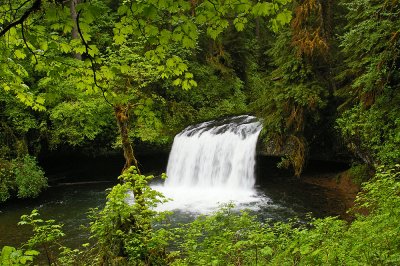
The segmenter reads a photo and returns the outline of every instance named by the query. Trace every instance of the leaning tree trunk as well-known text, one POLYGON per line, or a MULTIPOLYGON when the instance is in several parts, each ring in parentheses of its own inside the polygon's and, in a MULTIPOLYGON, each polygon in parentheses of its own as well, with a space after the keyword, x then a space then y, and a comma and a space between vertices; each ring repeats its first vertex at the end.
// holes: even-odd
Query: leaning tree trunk
POLYGON ((125 164, 123 168, 122 173, 126 171, 130 167, 133 165, 135 166, 139 174, 140 174, 140 172, 136 158, 135 159, 133 148, 129 139, 128 116, 128 106, 118 105, 114 107, 114 111, 117 122, 120 132, 122 143, 123 153, 124 151, 125 164))
MULTIPOLYGON (((122 146, 124 154, 125 162, 122 172, 123 173, 128 170, 131 166, 135 166, 138 174, 140 174, 140 172, 136 158, 135 159, 133 148, 129 139, 129 114, 128 116, 129 109, 129 105, 115 105, 114 108, 114 112, 117 122, 119 129, 122 142, 122 146)), ((139 234, 143 234, 141 229, 146 225, 151 226, 147 224, 139 224, 135 219, 134 213, 130 213, 129 219, 119 220, 116 225, 117 229, 123 231, 121 232, 127 233, 132 230, 136 230, 139 234)), ((137 187, 133 184, 133 192, 135 200, 141 207, 146 208, 146 204, 142 196, 142 192, 141 188, 137 187)), ((115 244, 119 246, 118 251, 117 257, 129 258, 125 251, 126 249, 124 241, 121 240, 115 244)), ((108 262, 107 255, 104 255, 103 259, 106 264, 108 262)))

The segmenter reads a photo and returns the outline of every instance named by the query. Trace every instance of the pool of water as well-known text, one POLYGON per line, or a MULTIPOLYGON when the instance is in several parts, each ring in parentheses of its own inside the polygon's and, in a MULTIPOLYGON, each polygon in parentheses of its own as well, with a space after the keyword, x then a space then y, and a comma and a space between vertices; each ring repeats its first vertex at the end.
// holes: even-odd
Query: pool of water
MULTIPOLYGON (((116 178, 123 163, 120 157, 114 158, 103 158, 84 160, 67 161, 60 165, 52 167, 45 165, 50 181, 50 187, 36 199, 22 200, 14 200, 0 206, 0 246, 7 245, 17 246, 28 239, 31 233, 29 226, 17 226, 21 215, 30 213, 33 208, 38 209, 43 219, 54 219, 64 224, 64 231, 67 235, 64 240, 66 245, 76 247, 88 241, 88 231, 81 226, 88 226, 87 212, 92 208, 101 207, 105 204, 106 189, 116 184, 116 178)), ((315 216, 320 217, 340 214, 338 208, 331 208, 341 201, 332 197, 326 198, 326 192, 321 188, 313 185, 305 184, 293 179, 282 176, 278 177, 267 173, 260 174, 254 191, 255 195, 254 201, 242 202, 240 208, 248 208, 262 219, 271 219, 275 221, 283 221, 295 217, 305 217, 307 213, 311 213, 315 216)), ((182 208, 178 207, 171 218, 173 223, 189 222, 204 211, 191 208, 182 208)), ((153 167, 153 172, 157 173, 161 171, 165 164, 158 167, 153 167)), ((143 168, 150 172, 150 168, 144 163, 143 168)), ((205 208, 207 212, 211 212, 216 208, 205 208)), ((156 165, 153 160, 152 166, 156 165)), ((214 202, 215 207, 219 204, 214 202)))

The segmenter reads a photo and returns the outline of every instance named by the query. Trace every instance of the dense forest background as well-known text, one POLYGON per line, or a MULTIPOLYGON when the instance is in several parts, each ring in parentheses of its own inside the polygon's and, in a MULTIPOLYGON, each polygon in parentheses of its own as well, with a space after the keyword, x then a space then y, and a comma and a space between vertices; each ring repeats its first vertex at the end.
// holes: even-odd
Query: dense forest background
MULTIPOLYGON (((308 159, 312 157, 346 161, 353 164, 359 176, 372 176, 381 166, 396 168, 400 162, 400 32, 400 3, 396 0, 295 0, 254 1, 250 0, 192 0, 162 1, 76 0, 4 0, 0 5, 0 202, 13 197, 35 197, 46 185, 46 179, 35 158, 54 152, 76 152, 94 155, 105 154, 118 150, 124 153, 125 163, 123 172, 138 165, 135 154, 146 149, 168 150, 175 135, 188 125, 212 119, 241 114, 251 114, 263 119, 263 130, 261 140, 263 153, 282 156, 279 166, 291 168, 295 176, 300 176, 308 159)), ((378 175, 382 177, 386 172, 378 170, 378 175)))
MULTIPOLYGON (((2 166, 13 161, 15 165, 26 156, 37 156, 53 151, 69 150, 98 154, 126 147, 127 140, 136 146, 145 143, 167 150, 175 134, 190 124, 212 119, 246 113, 255 115, 263 119, 263 149, 268 153, 282 156, 282 166, 293 167, 295 175, 300 175, 309 155, 331 159, 346 159, 372 167, 377 163, 398 163, 399 128, 398 97, 399 40, 396 1, 307 1, 274 1, 270 3, 240 2, 214 2, 181 1, 156 5, 151 2, 123 4, 118 1, 63 1, 7 1, 2 5, 1 60, 1 116, 0 133, 2 166)), ((2 177, 2 194, 6 194, 5 181, 2 177)))

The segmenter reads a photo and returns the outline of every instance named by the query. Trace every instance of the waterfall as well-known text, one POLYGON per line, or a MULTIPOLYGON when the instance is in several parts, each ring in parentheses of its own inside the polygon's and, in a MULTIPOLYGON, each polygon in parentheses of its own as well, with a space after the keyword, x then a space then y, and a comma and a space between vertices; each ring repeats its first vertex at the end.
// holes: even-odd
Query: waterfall
POLYGON ((164 186, 171 187, 183 186, 190 187, 196 186, 205 188, 210 187, 239 188, 247 189, 253 187, 255 182, 254 172, 256 144, 259 133, 261 129, 261 125, 254 117, 248 116, 240 116, 228 120, 224 120, 218 123, 212 122, 207 122, 187 128, 175 137, 168 163, 167 172, 168 178, 164 186))
POLYGON ((245 115, 226 119, 206 122, 188 127, 175 137, 169 158, 167 170, 167 179, 164 185, 156 188, 174 200, 166 209, 183 208, 193 211, 203 212, 222 203, 232 202, 241 203, 254 201, 255 192, 253 188, 255 183, 255 176, 254 171, 257 139, 262 128, 261 124, 255 117, 245 115))

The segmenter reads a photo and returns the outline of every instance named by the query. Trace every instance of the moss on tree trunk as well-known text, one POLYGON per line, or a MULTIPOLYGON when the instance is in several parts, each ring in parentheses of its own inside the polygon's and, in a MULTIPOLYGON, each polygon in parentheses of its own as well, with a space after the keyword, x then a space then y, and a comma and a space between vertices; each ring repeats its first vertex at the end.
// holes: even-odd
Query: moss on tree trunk
POLYGON ((122 173, 126 171, 130 167, 133 165, 135 166, 139 174, 140 174, 140 172, 137 159, 135 157, 133 148, 131 143, 129 139, 129 130, 128 123, 129 119, 128 112, 129 109, 128 106, 120 105, 118 105, 114 107, 114 111, 117 122, 119 129, 122 143, 123 153, 124 151, 125 164, 123 168, 122 173))

